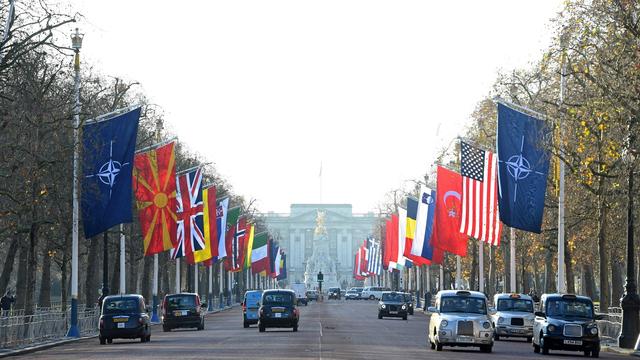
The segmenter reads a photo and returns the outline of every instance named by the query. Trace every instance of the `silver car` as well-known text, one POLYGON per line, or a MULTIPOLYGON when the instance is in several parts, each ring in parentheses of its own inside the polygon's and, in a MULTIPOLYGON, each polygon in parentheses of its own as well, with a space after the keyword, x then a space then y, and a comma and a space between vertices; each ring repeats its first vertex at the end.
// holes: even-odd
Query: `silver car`
POLYGON ((482 352, 491 353, 493 345, 494 332, 488 312, 486 296, 482 292, 458 290, 445 290, 437 293, 435 300, 435 306, 428 309, 432 313, 428 329, 428 336, 427 340, 433 350, 440 351, 446 346, 479 347, 482 352))
POLYGON ((522 294, 503 294, 494 295, 495 313, 491 314, 492 321, 495 328, 495 334, 494 339, 498 340, 502 337, 515 337, 526 338, 528 343, 532 341, 533 333, 533 324, 535 319, 533 299, 530 296, 522 294))

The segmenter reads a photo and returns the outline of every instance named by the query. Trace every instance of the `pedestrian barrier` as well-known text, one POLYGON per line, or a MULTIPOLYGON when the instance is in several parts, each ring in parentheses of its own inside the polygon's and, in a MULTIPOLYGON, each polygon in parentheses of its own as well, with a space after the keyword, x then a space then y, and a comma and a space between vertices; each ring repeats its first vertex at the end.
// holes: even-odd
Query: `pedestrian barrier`
MULTIPOLYGON (((70 309, 66 311, 53 311, 45 312, 41 309, 32 315, 13 315, 16 313, 23 314, 23 312, 18 311, 8 316, 0 318, 0 348, 5 349, 18 348, 30 345, 57 340, 65 337, 69 326, 70 316, 70 309)), ((80 327, 82 336, 88 336, 97 334, 98 330, 98 323, 100 314, 97 307, 89 308, 82 306, 78 314, 78 323, 80 327)))

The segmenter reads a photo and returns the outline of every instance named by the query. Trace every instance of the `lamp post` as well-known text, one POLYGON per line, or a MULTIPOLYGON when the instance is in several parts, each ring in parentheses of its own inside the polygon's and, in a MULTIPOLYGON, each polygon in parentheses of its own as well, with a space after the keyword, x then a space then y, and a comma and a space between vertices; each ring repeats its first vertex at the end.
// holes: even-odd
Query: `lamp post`
POLYGON ((633 180, 634 176, 636 152, 635 145, 635 135, 633 130, 632 122, 629 126, 628 151, 628 164, 629 168, 628 183, 628 207, 627 240, 627 272, 624 295, 620 300, 623 316, 621 333, 618 340, 620 348, 633 348, 639 333, 639 321, 640 299, 638 295, 634 271, 635 270, 634 237, 634 223, 633 180))
POLYGON ((80 121, 79 117, 80 109, 80 58, 79 53, 82 46, 83 34, 80 34, 77 27, 71 37, 72 41, 72 47, 75 53, 74 62, 75 77, 74 78, 74 91, 75 97, 73 113, 74 113, 73 130, 73 177, 72 182, 73 186, 72 195, 72 254, 71 287, 71 313, 70 326, 67 333, 67 337, 79 337, 80 333, 78 325, 78 239, 79 217, 79 180, 78 182, 80 147, 80 121))

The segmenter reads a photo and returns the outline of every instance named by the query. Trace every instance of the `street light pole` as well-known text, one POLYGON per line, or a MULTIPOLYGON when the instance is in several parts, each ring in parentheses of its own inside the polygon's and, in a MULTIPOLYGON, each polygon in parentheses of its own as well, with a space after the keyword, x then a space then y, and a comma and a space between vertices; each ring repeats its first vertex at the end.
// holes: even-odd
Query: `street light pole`
POLYGON ((72 37, 72 47, 75 53, 74 62, 74 69, 75 73, 74 80, 74 94, 75 98, 73 111, 74 115, 73 128, 73 147, 72 212, 72 248, 71 281, 71 313, 70 326, 67 333, 67 337, 79 337, 80 333, 78 325, 78 239, 79 217, 79 184, 78 177, 79 173, 80 139, 80 58, 79 53, 82 46, 83 34, 80 34, 77 27, 72 37))
POLYGON ((633 190, 634 182, 633 184, 635 161, 635 135, 633 132, 633 128, 630 123, 629 130, 628 150, 629 156, 628 195, 627 252, 627 272, 624 296, 620 300, 622 311, 622 329, 618 340, 620 348, 633 348, 639 333, 639 323, 640 297, 638 296, 634 270, 635 272, 634 235, 634 207, 633 196, 635 195, 633 190))

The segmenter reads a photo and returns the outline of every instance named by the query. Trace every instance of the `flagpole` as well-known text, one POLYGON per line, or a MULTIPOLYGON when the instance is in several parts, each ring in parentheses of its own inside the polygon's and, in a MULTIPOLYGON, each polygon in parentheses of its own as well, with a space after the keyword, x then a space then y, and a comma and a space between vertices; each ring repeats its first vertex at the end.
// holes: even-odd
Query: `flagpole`
POLYGON ((197 261, 194 265, 194 289, 196 294, 199 294, 199 289, 198 266, 199 268, 197 261))
POLYGON ((479 273, 478 277, 479 283, 479 290, 480 292, 484 292, 484 256, 483 243, 482 241, 478 241, 478 253, 479 273))
POLYGON ((458 254, 456 257, 456 289, 460 289, 462 288, 461 283, 461 258, 458 254))
POLYGON ((510 228, 510 290, 513 294, 517 292, 516 285, 516 245, 515 228, 510 228))
MULTIPOLYGON (((159 305, 158 300, 158 279, 159 273, 158 254, 154 254, 153 269, 152 299, 152 315, 150 321, 153 323, 159 323, 160 321, 158 314, 158 309, 159 305)), ((162 120, 158 119, 156 122, 156 126, 155 133, 156 141, 160 141, 161 137, 162 125, 162 120)))
POLYGON ((220 309, 224 308, 224 290, 223 292, 224 286, 224 281, 223 264, 221 260, 219 264, 220 278, 220 284, 219 288, 220 292, 220 298, 219 307, 220 309))
POLYGON ((444 285, 444 269, 443 264, 441 264, 439 270, 439 290, 445 290, 443 289, 444 285))
POLYGON ((83 35, 79 33, 78 27, 72 37, 72 46, 75 52, 74 67, 74 93, 75 97, 74 101, 73 142, 73 153, 72 206, 72 251, 71 274, 71 311, 70 326, 67 333, 67 337, 80 337, 80 330, 78 324, 78 239, 79 217, 79 183, 78 179, 80 163, 79 164, 80 150, 80 78, 80 57, 79 53, 82 45, 83 35))
POLYGON ((213 265, 213 259, 211 259, 212 263, 211 264, 208 268, 208 294, 207 298, 208 302, 207 311, 211 312, 212 311, 213 311, 213 265))
MULTIPOLYGON (((559 293, 566 293, 565 260, 564 262, 565 242, 565 167, 563 161, 559 160, 559 184, 558 207, 558 256, 557 289, 559 293)), ((566 64, 564 51, 564 47, 563 49, 561 71, 561 75, 559 99, 559 107, 563 106, 564 98, 564 94, 566 83, 566 64)), ((562 140, 565 134, 563 123, 559 123, 562 140)))
POLYGON ((126 279, 125 258, 126 254, 125 253, 126 249, 125 248, 125 240, 124 229, 123 224, 120 224, 120 260, 119 258, 120 266, 120 274, 119 294, 126 294, 126 279))
POLYGON ((176 258, 176 264, 175 283, 175 291, 176 293, 180 293, 181 292, 180 285, 181 281, 180 276, 180 258, 176 258))
POLYGON ((431 291, 431 277, 430 270, 431 266, 429 265, 428 264, 426 270, 426 275, 427 279, 426 280, 426 285, 427 287, 426 291, 430 293, 431 291))

